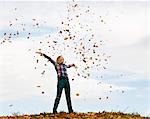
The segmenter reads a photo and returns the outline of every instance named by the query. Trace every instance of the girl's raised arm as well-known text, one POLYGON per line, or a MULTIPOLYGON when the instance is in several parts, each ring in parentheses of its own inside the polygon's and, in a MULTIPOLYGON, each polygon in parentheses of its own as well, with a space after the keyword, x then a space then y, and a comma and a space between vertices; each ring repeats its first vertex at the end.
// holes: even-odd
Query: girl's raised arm
POLYGON ((41 55, 42 56, 43 56, 49 60, 53 65, 56 65, 56 62, 50 57, 45 54, 40 52, 36 52, 36 53, 41 55))
POLYGON ((67 68, 74 67, 76 67, 75 64, 71 64, 67 65, 67 68))

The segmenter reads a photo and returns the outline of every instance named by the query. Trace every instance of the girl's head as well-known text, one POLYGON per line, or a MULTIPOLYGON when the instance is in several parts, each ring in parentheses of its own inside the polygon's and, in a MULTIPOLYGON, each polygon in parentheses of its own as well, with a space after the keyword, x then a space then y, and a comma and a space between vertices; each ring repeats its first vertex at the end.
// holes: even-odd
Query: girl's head
POLYGON ((63 64, 64 62, 64 60, 63 56, 58 56, 56 62, 59 64, 63 64))

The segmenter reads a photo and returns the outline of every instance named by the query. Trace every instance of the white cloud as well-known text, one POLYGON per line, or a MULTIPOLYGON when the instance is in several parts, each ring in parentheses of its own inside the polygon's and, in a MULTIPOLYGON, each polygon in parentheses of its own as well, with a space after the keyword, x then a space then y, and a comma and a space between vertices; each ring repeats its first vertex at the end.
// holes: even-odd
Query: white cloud
POLYGON ((24 1, 20 2, 14 1, 15 2, 4 1, 0 1, 0 6, 1 4, 0 11, 0 17, 1 19, 0 26, 2 26, 1 29, 4 28, 9 25, 9 20, 14 25, 17 23, 22 23, 26 24, 27 23, 32 23, 33 25, 33 20, 31 19, 36 19, 36 22, 44 23, 46 20, 46 24, 50 25, 51 26, 57 27, 57 25, 62 21, 60 21, 63 17, 64 15, 65 17, 67 12, 66 7, 66 2, 57 2, 59 1, 52 2, 44 1, 46 2, 36 1, 37 2, 31 1, 24 1), (15 20, 16 18, 18 19, 17 21, 15 20))
MULTIPOLYGON (((56 73, 54 67, 49 63, 47 68, 46 69, 43 65, 42 67, 43 62, 47 62, 47 60, 41 57, 40 64, 36 64, 35 59, 33 59, 34 52, 27 52, 28 48, 32 47, 33 44, 31 40, 27 42, 23 40, 21 41, 16 41, 15 43, 9 44, 5 47, 1 47, 0 50, 1 50, 0 54, 2 57, 0 65, 0 72, 1 72, 0 76, 0 80, 1 84, 0 89, 1 101, 12 100, 26 98, 32 96, 41 96, 41 91, 45 91, 46 95, 55 97, 56 87, 56 73), (41 76, 41 72, 44 70, 46 71, 45 75, 41 76), (40 87, 42 88, 37 88, 38 85, 42 86, 40 87), (37 70, 34 69, 35 65, 37 68, 37 70), (28 45, 29 43, 30 41, 30 45, 28 45)), ((99 96, 99 94, 102 95, 106 92, 110 92, 110 85, 113 87, 111 90, 130 90, 130 88, 126 87, 119 87, 111 84, 102 83, 98 85, 99 81, 98 80, 90 79, 86 79, 76 76, 74 81, 71 81, 71 78, 75 72, 75 70, 73 69, 67 69, 72 71, 69 71, 71 85, 72 88, 73 98, 78 99, 78 97, 74 94, 78 93, 80 94, 79 99, 83 97, 85 98, 89 98, 93 97, 94 98, 99 96)))
MULTIPOLYGON (((137 43, 141 38, 146 37, 145 30, 146 25, 145 22, 146 18, 145 7, 145 3, 141 5, 141 3, 137 2, 136 5, 132 3, 118 3, 110 2, 106 3, 96 2, 92 4, 89 2, 79 2, 83 11, 86 6, 91 5, 91 11, 95 13, 92 17, 87 15, 86 17, 81 19, 81 22, 86 23, 93 28, 93 31, 96 35, 95 39, 97 40, 101 39, 106 41, 106 47, 111 55, 110 67, 113 69, 119 69, 125 71, 133 71, 140 74, 145 75, 147 63, 150 63, 145 61, 147 60, 147 56, 145 52, 146 48, 132 47, 127 46, 137 43), (101 15, 107 23, 105 24, 100 24, 96 17, 101 15), (88 21, 83 21, 86 19, 88 21)), ((36 50, 42 47, 42 52, 49 52, 48 55, 53 55, 54 59, 59 53, 64 55, 67 62, 70 63, 82 64, 78 61, 75 56, 70 57, 71 54, 65 52, 65 51, 53 53, 43 42, 43 45, 39 44, 39 41, 45 41, 50 40, 41 35, 40 37, 33 37, 28 40, 22 37, 14 40, 11 44, 5 44, 1 45, 0 50, 0 93, 1 101, 14 100, 19 99, 23 99, 32 96, 40 96, 46 100, 50 98, 47 97, 55 97, 56 93, 56 85, 57 81, 55 69, 51 64, 47 63, 47 60, 37 55, 33 59, 36 50), (43 70, 46 70, 44 77, 40 75, 43 70), (38 65, 36 62, 36 58, 40 59, 38 65), (48 67, 44 67, 45 61, 48 65, 48 67), (41 88, 37 88, 36 85, 41 85, 41 88), (43 91, 45 92, 44 96, 40 93, 43 91), (34 70, 35 65, 38 69, 34 70), (27 50, 31 49, 31 51, 27 50)), ((0 2, 0 11, 1 15, 0 23, 1 29, 8 25, 9 20, 14 20, 15 17, 18 17, 22 22, 27 24, 31 22, 32 18, 36 18, 39 22, 47 21, 46 25, 54 28, 60 25, 61 21, 65 19, 64 16, 66 17, 66 6, 67 6, 66 2, 19 2, 0 2), (17 8, 17 11, 11 11, 15 9, 13 8, 17 8)), ((99 99, 99 96, 103 96, 110 91, 110 85, 113 87, 111 90, 131 90, 134 88, 120 86, 106 83, 102 82, 98 85, 99 81, 94 79, 84 79, 80 77, 76 76, 74 81, 71 81, 72 78, 75 73, 75 69, 68 69, 68 71, 70 78, 72 95, 73 99, 81 101, 84 97, 92 100, 90 101, 95 101, 95 98, 99 99), (76 93, 79 93, 79 96, 76 96, 76 93)), ((82 32, 81 30, 78 35, 87 35, 87 33, 84 34, 84 28, 82 32)), ((52 34, 52 38, 55 37, 56 34, 52 34)), ((73 30, 79 30, 78 26, 77 28, 73 30)), ((73 25, 77 23, 74 21, 73 25)), ((150 57, 148 53, 148 60, 150 57)), ((149 70, 149 64, 148 67, 149 70)))

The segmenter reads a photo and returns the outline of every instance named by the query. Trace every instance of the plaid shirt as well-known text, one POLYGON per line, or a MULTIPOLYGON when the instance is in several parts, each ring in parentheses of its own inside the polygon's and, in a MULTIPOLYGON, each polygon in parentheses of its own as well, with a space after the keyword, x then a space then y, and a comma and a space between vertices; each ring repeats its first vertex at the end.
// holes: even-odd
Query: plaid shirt
POLYGON ((49 60, 55 67, 58 77, 68 77, 67 70, 67 68, 69 68, 73 66, 73 64, 69 65, 64 64, 60 64, 56 63, 53 59, 48 56, 44 54, 42 55, 49 60))

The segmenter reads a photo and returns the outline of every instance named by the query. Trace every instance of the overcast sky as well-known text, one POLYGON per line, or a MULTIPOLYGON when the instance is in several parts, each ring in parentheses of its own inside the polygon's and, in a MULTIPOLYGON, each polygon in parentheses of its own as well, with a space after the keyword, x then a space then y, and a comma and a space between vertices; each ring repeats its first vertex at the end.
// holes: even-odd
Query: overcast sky
MULTIPOLYGON (((18 112, 22 114, 27 113, 37 113, 51 111, 56 93, 57 76, 54 67, 43 58, 34 53, 40 48, 44 52, 51 56, 55 59, 60 54, 64 56, 67 63, 75 63, 78 67, 78 69, 68 69, 70 79, 72 99, 74 110, 78 112, 97 111, 104 111, 102 110, 110 111, 137 112, 144 115, 150 115, 150 105, 148 101, 150 98, 148 95, 150 78, 150 64, 148 59, 150 59, 150 33, 149 24, 150 18, 149 13, 150 7, 150 3, 138 1, 130 2, 113 1, 105 2, 107 1, 100 2, 96 1, 90 2, 59 2, 61 1, 53 2, 48 1, 42 2, 8 2, 0 1, 0 37, 1 41, 8 36, 4 36, 4 33, 9 34, 19 32, 20 34, 11 38, 11 43, 7 42, 0 44, 0 115, 12 114, 18 112), (104 53, 108 56, 111 56, 107 64, 102 63, 102 65, 106 65, 107 68, 98 70, 95 68, 91 68, 89 72, 92 75, 87 79, 77 75, 77 72, 82 72, 84 65, 79 55, 75 55, 72 49, 66 49, 68 43, 73 48, 75 44, 71 41, 61 41, 62 37, 58 34, 59 30, 63 29, 62 22, 67 22, 67 17, 73 18, 72 22, 70 23, 73 28, 71 29, 73 33, 76 33, 76 39, 78 44, 79 38, 84 37, 83 43, 89 48, 91 48, 90 41, 88 44, 86 41, 92 33, 94 35, 94 42, 98 42, 102 40, 103 42, 102 46, 97 50, 98 54, 104 53), (51 50, 45 42, 52 42, 51 39, 56 39, 59 45, 50 44, 58 50, 51 50), (79 19, 74 18, 77 14, 81 14, 79 19), (78 4, 78 8, 72 8, 74 4, 78 4), (79 22, 83 26, 83 30, 78 26, 79 22), (85 31, 91 27, 92 31, 93 32, 85 31), (84 12, 89 9, 89 14, 84 12), (39 59, 39 63, 35 63, 37 59, 39 59), (39 26, 35 26, 38 21, 39 26), (47 67, 43 66, 46 62, 47 67), (45 71, 44 75, 40 74, 45 71), (67 12, 68 8, 71 12, 67 12), (22 31, 24 27, 26 31, 22 31)), ((59 108, 59 110, 67 111, 64 93, 59 108)), ((89 55, 96 57, 93 53, 89 53, 89 55)), ((89 66, 92 66, 89 61, 89 66)))

